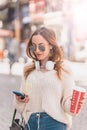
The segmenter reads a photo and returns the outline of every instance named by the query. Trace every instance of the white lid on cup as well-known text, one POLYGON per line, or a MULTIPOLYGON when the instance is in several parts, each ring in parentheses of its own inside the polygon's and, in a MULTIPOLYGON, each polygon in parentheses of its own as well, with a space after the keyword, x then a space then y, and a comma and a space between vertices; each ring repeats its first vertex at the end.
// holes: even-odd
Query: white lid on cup
POLYGON ((78 86, 75 86, 74 89, 75 90, 82 92, 86 92, 86 89, 78 86))

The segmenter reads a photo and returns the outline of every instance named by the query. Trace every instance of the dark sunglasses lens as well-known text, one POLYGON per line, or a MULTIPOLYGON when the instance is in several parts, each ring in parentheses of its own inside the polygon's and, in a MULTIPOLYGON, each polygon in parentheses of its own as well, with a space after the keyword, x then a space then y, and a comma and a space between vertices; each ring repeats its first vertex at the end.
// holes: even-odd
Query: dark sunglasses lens
POLYGON ((39 46, 39 50, 43 52, 44 50, 45 52, 45 47, 41 45, 39 46))
POLYGON ((34 52, 35 50, 36 52, 36 47, 32 45, 31 47, 30 45, 30 50, 34 52))

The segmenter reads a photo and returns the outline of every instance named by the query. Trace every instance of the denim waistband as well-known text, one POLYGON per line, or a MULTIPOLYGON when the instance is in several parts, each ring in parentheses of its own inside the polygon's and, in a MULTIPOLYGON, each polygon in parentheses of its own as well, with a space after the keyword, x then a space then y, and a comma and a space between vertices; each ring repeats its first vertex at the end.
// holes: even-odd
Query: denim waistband
MULTIPOLYGON (((31 118, 33 119, 34 117, 34 119, 37 118, 37 130, 41 130, 39 129, 40 127, 40 119, 43 118, 43 117, 49 115, 47 113, 43 112, 34 112, 36 113, 32 113, 30 117, 31 118)), ((26 130, 31 130, 30 127, 29 121, 28 120, 27 127, 28 129, 26 130)))
POLYGON ((45 112, 34 112, 36 113, 32 113, 31 116, 38 116, 43 117, 47 115, 49 115, 45 112))
POLYGON ((26 125, 26 129, 24 130, 43 130, 41 129, 46 130, 56 130, 54 129, 66 130, 66 124, 65 124, 61 122, 57 121, 51 117, 48 113, 44 112, 34 112, 36 113, 32 113, 29 119, 27 124, 26 125))

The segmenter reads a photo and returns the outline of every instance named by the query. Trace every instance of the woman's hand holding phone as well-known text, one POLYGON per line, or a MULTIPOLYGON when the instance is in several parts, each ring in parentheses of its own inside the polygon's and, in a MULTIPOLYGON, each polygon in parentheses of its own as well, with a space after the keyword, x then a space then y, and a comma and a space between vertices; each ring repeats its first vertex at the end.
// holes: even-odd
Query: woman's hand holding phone
POLYGON ((16 99, 20 102, 27 103, 29 100, 29 96, 22 93, 18 91, 13 91, 14 95, 15 93, 16 99))
POLYGON ((29 97, 30 96, 26 95, 25 96, 22 100, 21 96, 17 96, 16 94, 16 98, 19 102, 28 103, 29 99, 29 97))

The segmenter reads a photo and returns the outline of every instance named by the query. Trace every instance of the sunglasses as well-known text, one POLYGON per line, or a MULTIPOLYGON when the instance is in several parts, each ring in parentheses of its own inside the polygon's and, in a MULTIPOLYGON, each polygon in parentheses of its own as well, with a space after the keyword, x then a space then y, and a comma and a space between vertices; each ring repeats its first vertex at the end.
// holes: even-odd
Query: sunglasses
POLYGON ((30 48, 31 51, 34 52, 38 49, 36 48, 39 47, 37 48, 42 52, 46 51, 45 50, 45 47, 43 45, 35 46, 36 45, 31 45, 30 48))

